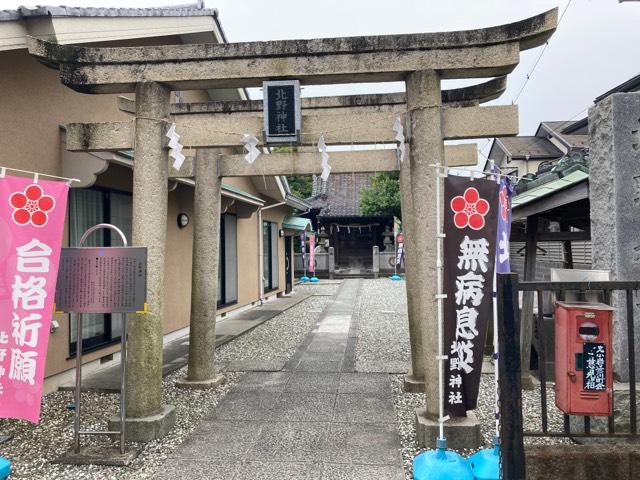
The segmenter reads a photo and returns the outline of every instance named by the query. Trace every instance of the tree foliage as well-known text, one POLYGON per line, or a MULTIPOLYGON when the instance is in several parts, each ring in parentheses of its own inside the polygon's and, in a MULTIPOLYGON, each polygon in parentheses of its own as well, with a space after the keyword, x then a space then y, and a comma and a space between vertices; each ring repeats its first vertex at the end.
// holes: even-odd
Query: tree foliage
POLYGON ((360 193, 360 207, 361 211, 364 216, 379 216, 396 217, 401 218, 400 190, 399 181, 399 176, 397 172, 390 173, 386 172, 381 172, 373 175, 371 179, 371 186, 362 189, 360 193))
POLYGON ((312 177, 303 175, 294 175, 290 176, 287 176, 287 180, 292 193, 299 198, 305 199, 311 196, 312 192, 312 177))

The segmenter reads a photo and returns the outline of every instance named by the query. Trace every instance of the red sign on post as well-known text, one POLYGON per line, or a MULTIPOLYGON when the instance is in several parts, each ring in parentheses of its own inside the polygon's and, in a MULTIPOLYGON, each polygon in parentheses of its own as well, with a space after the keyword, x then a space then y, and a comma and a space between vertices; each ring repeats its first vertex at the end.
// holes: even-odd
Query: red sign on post
POLYGON ((61 245, 69 186, 65 183, 42 180, 36 183, 32 179, 5 176, 0 181, 0 418, 19 418, 35 423, 39 421, 43 380, 61 245))

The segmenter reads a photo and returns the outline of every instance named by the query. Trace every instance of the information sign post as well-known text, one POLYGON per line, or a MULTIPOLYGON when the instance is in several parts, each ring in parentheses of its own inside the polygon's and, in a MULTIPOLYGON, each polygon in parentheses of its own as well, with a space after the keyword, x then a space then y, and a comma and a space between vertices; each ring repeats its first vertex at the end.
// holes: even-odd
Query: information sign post
POLYGON ((75 407, 74 430, 74 454, 80 454, 80 435, 119 435, 120 453, 125 455, 125 406, 126 394, 125 381, 127 358, 127 313, 145 311, 147 252, 146 247, 129 247, 126 237, 118 227, 110 224, 98 224, 88 229, 80 239, 78 248, 62 248, 56 294, 56 309, 60 311, 77 314, 75 407), (107 313, 120 315, 122 323, 121 343, 120 384, 120 431, 93 431, 80 429, 81 408, 82 366, 82 329, 83 315, 87 313, 107 313), (83 247, 88 237, 94 232, 101 229, 108 229, 116 233, 122 241, 124 247, 83 247))

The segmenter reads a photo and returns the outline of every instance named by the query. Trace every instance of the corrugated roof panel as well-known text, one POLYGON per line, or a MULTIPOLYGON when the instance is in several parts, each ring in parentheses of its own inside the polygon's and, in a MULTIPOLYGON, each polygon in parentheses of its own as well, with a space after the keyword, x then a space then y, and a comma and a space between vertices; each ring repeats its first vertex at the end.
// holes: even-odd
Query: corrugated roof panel
POLYGON ((514 197, 513 200, 512 205, 514 209, 559 191, 586 180, 589 178, 589 174, 580 170, 577 170, 564 177, 524 192, 521 194, 514 197))
POLYGON ((307 230, 310 231, 312 230, 312 224, 310 219, 294 216, 286 216, 283 221, 283 228, 287 229, 303 231, 307 230))

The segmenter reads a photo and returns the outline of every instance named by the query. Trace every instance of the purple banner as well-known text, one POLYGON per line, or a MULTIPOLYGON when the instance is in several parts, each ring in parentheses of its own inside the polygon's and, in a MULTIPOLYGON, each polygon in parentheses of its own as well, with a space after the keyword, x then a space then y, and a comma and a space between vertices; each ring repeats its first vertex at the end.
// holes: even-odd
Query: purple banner
POLYGON ((304 233, 300 234, 300 240, 301 256, 303 268, 306 272, 306 235, 307 234, 304 233))
POLYGON ((507 177, 502 177, 499 187, 499 212, 497 226, 496 263, 496 273, 508 273, 511 271, 510 262, 510 237, 512 212, 511 211, 513 187, 507 177))

